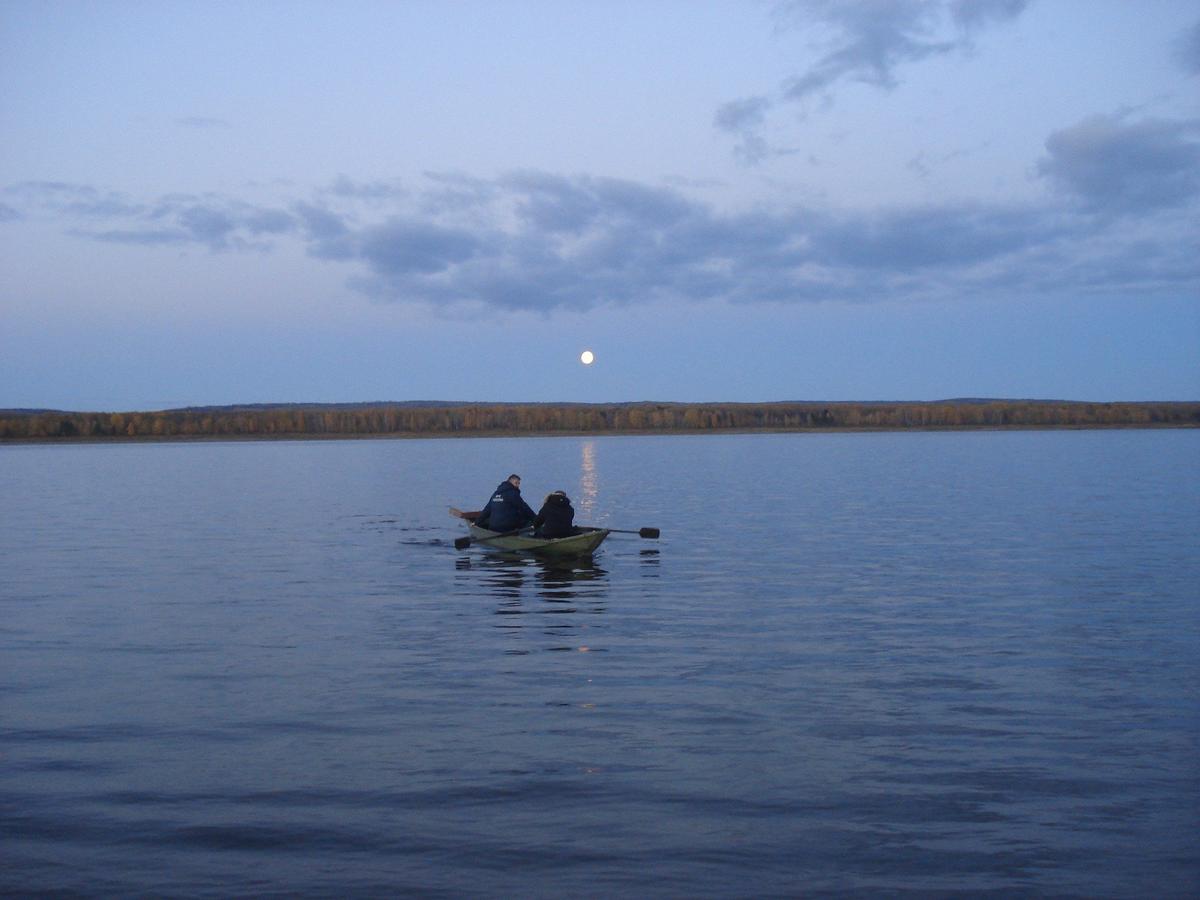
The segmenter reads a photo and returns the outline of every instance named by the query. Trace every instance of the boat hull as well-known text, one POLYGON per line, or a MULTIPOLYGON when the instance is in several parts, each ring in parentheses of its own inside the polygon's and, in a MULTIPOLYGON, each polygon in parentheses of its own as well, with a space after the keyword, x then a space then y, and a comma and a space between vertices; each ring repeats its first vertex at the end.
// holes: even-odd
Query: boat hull
POLYGON ((483 546, 502 550, 531 553, 544 556, 576 556, 589 554, 595 551, 610 533, 608 529, 590 528, 580 529, 580 533, 568 537, 553 539, 535 537, 530 534, 506 535, 502 537, 494 537, 498 534, 470 523, 469 528, 471 539, 483 546))

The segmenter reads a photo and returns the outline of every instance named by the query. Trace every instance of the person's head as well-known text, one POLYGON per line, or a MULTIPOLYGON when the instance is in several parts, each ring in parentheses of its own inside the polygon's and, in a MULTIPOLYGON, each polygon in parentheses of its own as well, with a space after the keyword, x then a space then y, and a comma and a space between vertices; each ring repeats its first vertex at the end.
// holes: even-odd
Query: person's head
POLYGON ((544 502, 552 502, 558 504, 569 504, 569 499, 564 490, 556 490, 547 495, 544 502))
POLYGON ((521 479, 519 475, 515 474, 510 474, 506 480, 515 487, 519 489, 521 483, 521 479))

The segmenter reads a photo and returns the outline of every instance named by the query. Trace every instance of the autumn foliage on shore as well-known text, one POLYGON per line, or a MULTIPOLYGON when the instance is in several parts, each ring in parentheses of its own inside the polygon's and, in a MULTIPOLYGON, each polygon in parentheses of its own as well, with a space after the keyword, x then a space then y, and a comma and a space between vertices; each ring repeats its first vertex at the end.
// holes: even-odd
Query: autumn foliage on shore
POLYGON ((192 408, 149 412, 0 411, 0 440, 66 440, 209 438, 272 438, 394 436, 457 436, 678 432, 1017 428, 1200 427, 1200 402, 1107 403, 1004 400, 958 400, 938 402, 837 403, 791 402, 768 403, 470 404, 465 403, 429 404, 275 405, 192 408))

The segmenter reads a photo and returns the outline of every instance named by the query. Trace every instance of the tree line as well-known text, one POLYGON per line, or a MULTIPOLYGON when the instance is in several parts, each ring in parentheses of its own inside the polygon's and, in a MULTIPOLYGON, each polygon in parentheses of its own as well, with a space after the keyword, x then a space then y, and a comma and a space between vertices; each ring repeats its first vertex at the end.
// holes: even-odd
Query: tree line
POLYGON ((763 403, 472 404, 466 403, 428 404, 266 405, 178 409, 153 412, 0 411, 0 440, 67 440, 207 438, 285 438, 373 436, 465 436, 594 433, 931 429, 1150 427, 1200 427, 1200 402, 1151 402, 1107 403, 1007 400, 958 400, 937 402, 837 403, 791 402, 763 403))

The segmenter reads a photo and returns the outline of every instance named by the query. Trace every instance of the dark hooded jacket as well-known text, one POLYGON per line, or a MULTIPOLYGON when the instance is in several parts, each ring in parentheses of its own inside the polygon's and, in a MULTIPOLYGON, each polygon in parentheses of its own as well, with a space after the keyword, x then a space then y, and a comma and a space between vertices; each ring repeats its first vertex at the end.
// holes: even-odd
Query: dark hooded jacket
POLYGON ((548 496, 537 515, 534 523, 539 535, 546 538, 556 538, 568 536, 575 533, 573 522, 574 511, 567 496, 562 491, 556 491, 548 496))
POLYGON ((536 519, 536 514, 521 497, 520 490, 510 482, 506 480, 499 485, 475 522, 476 525, 498 532, 514 531, 530 524, 536 519))

